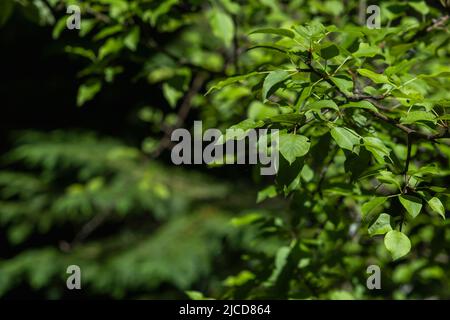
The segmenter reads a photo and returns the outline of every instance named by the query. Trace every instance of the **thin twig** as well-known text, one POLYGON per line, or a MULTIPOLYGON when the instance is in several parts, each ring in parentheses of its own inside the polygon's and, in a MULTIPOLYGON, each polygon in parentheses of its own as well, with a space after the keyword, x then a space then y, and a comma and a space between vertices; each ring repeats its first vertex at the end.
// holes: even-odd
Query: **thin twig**
POLYGON ((177 116, 177 121, 175 125, 169 128, 165 128, 165 133, 157 149, 152 153, 152 157, 154 158, 158 157, 161 153, 163 151, 171 145, 171 135, 174 130, 182 126, 188 115, 191 107, 192 98, 197 94, 203 85, 207 77, 207 73, 200 72, 195 76, 193 80, 190 88, 184 97, 179 109, 177 116))

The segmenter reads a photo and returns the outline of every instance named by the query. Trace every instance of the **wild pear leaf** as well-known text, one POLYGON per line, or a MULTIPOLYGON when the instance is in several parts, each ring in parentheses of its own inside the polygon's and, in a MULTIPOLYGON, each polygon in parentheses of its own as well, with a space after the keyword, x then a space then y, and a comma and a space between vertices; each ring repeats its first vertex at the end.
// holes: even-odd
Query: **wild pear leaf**
POLYGON ((264 122, 260 120, 258 121, 257 121, 250 119, 246 119, 230 127, 229 129, 241 129, 245 131, 246 130, 258 128, 263 126, 264 124, 264 122))
POLYGON ((373 57, 381 50, 376 46, 371 46, 370 44, 366 43, 360 43, 359 45, 359 49, 352 55, 358 58, 363 57, 373 57))
POLYGON ((396 260, 408 254, 411 248, 411 243, 408 237, 403 233, 396 230, 391 230, 385 235, 384 242, 385 246, 392 256, 393 260, 396 260))
POLYGON ((367 101, 363 100, 365 101, 352 102, 343 105, 340 107, 344 109, 347 108, 352 108, 367 109, 372 111, 377 112, 378 110, 373 104, 368 101, 367 101))
POLYGON ((86 102, 94 98, 94 97, 101 89, 102 85, 100 81, 95 81, 91 82, 88 82, 84 84, 82 84, 79 88, 77 98, 77 106, 81 106, 86 102))
POLYGON ((415 10, 423 15, 427 15, 428 14, 430 10, 425 1, 414 2, 410 1, 409 3, 408 1, 408 5, 415 9, 415 10))
POLYGON ((268 122, 274 123, 291 124, 297 124, 299 125, 304 123, 306 119, 305 115, 304 114, 294 113, 289 113, 285 114, 281 114, 273 116, 266 120, 268 122))
POLYGON ((118 52, 123 48, 124 44, 122 40, 114 38, 109 38, 104 45, 101 46, 98 52, 98 58, 101 60, 107 56, 110 55, 114 54, 118 52))
POLYGON ((321 49, 320 54, 322 58, 326 59, 330 59, 334 57, 339 55, 339 49, 336 45, 332 44, 321 49))
POLYGON ((442 203, 439 198, 435 197, 434 197, 427 201, 432 210, 440 215, 444 220, 445 218, 445 209, 442 203))
POLYGON ((335 102, 331 100, 319 100, 321 101, 316 101, 308 105, 307 108, 309 110, 316 110, 327 109, 339 110, 339 109, 335 102))
POLYGON ((271 185, 258 192, 256 202, 259 203, 263 201, 268 198, 272 198, 278 195, 275 187, 274 185, 271 185))
POLYGON ((259 72, 252 72, 247 74, 230 77, 226 79, 219 82, 215 85, 210 88, 205 95, 207 95, 214 90, 219 89, 221 89, 226 86, 245 80, 250 77, 260 74, 259 72))
POLYGON ((398 198, 403 206, 407 211, 412 218, 414 218, 420 213, 422 206, 422 200, 419 198, 414 196, 408 195, 402 195, 398 198))
POLYGON ((353 88, 353 82, 350 80, 345 79, 341 77, 330 77, 330 79, 339 89, 341 91, 348 95, 351 95, 353 88))
POLYGON ((180 90, 172 86, 167 82, 164 82, 162 86, 163 95, 169 104, 171 108, 175 108, 176 105, 178 100, 183 96, 183 92, 180 90))
POLYGON ((287 161, 291 164, 295 161, 296 158, 304 156, 308 153, 310 147, 310 143, 307 137, 295 134, 282 133, 279 137, 279 148, 280 152, 287 161))
POLYGON ((271 44, 273 43, 268 43, 266 44, 261 44, 250 47, 247 51, 248 51, 259 48, 272 50, 277 51, 282 53, 287 54, 288 50, 288 48, 279 45, 271 44))
POLYGON ((128 34, 124 39, 124 45, 129 49, 132 51, 136 51, 137 46, 139 42, 140 36, 140 30, 138 27, 134 27, 128 34))
POLYGON ((417 122, 426 121, 430 121, 434 123, 436 123, 436 116, 430 112, 424 111, 412 111, 408 113, 407 113, 406 117, 402 117, 400 120, 401 123, 406 124, 411 124, 417 122))
POLYGON ((385 213, 381 213, 375 222, 369 227, 368 231, 369 235, 373 236, 376 235, 381 235, 386 233, 392 230, 392 228, 390 224, 390 215, 385 213))
POLYGON ((389 158, 390 153, 390 149, 379 139, 375 137, 364 137, 363 139, 364 143, 364 147, 370 152, 372 153, 376 160, 380 163, 385 163, 384 158, 387 157, 389 158))
POLYGON ((234 35, 234 24, 232 18, 228 14, 223 11, 219 9, 215 8, 212 12, 210 19, 210 24, 214 35, 220 39, 221 39, 225 46, 228 47, 231 45, 234 35))
POLYGON ((385 170, 381 171, 380 171, 378 175, 375 177, 382 183, 391 184, 396 186, 399 190, 401 190, 401 186, 399 181, 395 178, 397 177, 390 171, 385 170))
POLYGON ((331 134, 333 138, 336 142, 340 148, 345 149, 352 151, 353 151, 354 146, 359 144, 360 140, 360 136, 357 133, 350 129, 342 127, 333 127, 331 130, 331 134))
POLYGON ((289 77, 289 73, 287 71, 281 70, 277 70, 269 73, 265 79, 263 84, 262 93, 262 98, 265 100, 269 94, 269 93, 274 86, 279 83, 284 81, 285 80, 289 77))
POLYGON ((361 209, 363 220, 367 221, 370 220, 376 209, 384 203, 387 199, 387 197, 374 197, 374 198, 367 202, 362 205, 361 209))
POLYGON ((281 28, 262 28, 253 31, 249 34, 271 34, 278 35, 286 37, 293 38, 295 37, 295 33, 292 31, 287 29, 281 28))
POLYGON ((357 71, 359 74, 372 80, 373 82, 381 84, 391 84, 391 83, 388 78, 388 77, 382 74, 379 74, 367 69, 357 69, 357 71))

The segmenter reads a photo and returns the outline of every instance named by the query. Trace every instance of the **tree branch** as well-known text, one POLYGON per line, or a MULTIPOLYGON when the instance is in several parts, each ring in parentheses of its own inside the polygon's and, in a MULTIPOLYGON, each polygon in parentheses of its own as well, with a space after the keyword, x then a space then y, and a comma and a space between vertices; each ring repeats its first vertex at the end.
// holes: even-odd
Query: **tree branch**
POLYGON ((171 135, 174 130, 182 126, 189 113, 191 106, 192 99, 199 91, 207 78, 207 74, 203 72, 199 72, 194 78, 191 84, 190 88, 184 97, 179 109, 177 116, 177 121, 175 125, 171 127, 164 129, 165 133, 157 149, 152 153, 152 157, 154 158, 158 157, 161 153, 163 151, 171 145, 171 135))

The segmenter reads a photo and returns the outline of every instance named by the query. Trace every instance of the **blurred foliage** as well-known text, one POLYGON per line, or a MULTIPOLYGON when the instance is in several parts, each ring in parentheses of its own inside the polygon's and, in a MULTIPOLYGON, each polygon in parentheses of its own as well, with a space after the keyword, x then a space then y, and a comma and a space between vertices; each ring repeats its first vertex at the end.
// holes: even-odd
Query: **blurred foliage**
POLYGON ((117 298, 315 298, 338 299, 387 298, 450 298, 450 228, 446 215, 450 201, 448 196, 450 149, 449 138, 450 76, 449 5, 444 1, 381 1, 381 29, 366 28, 366 1, 294 1, 111 0, 65 1, 53 0, 7 0, 1 2, 0 25, 13 23, 13 15, 20 15, 40 26, 52 26, 52 38, 66 54, 77 58, 83 67, 78 72, 79 90, 73 102, 84 109, 95 103, 98 95, 109 91, 118 80, 146 86, 166 99, 163 104, 151 95, 140 107, 136 115, 146 126, 148 135, 139 148, 94 133, 58 131, 48 133, 22 132, 15 137, 16 146, 3 156, 3 169, 0 174, 0 225, 15 253, 0 256, 0 295, 5 296, 23 284, 47 298, 65 297, 65 268, 71 264, 81 265, 84 295, 117 298), (204 128, 225 129, 244 121, 280 129, 280 168, 277 177, 260 177, 256 167, 246 171, 240 166, 228 168, 175 167, 165 158, 170 148, 170 132, 177 127, 191 128, 194 119, 202 119, 204 128), (66 7, 72 3, 81 7, 81 30, 66 29, 66 7), (373 263, 381 267, 382 290, 366 289, 367 267, 373 263))

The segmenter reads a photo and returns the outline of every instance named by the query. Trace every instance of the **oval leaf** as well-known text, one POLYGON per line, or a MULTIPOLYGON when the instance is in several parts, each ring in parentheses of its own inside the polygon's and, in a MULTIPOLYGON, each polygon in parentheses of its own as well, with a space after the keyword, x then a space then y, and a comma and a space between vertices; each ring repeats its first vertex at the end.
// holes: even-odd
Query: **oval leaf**
POLYGON ((391 230, 385 235, 384 242, 385 246, 390 253, 393 259, 396 260, 408 254, 411 248, 411 243, 408 237, 403 233, 396 230, 391 230))
POLYGON ((333 127, 331 130, 331 134, 333 138, 336 142, 340 148, 345 149, 352 151, 353 151, 354 146, 359 144, 360 142, 360 136, 352 130, 348 129, 349 128, 337 127, 333 127))
POLYGON ((277 70, 269 73, 265 79, 263 85, 262 94, 263 100, 267 99, 267 97, 272 88, 277 84, 285 80, 289 77, 289 73, 287 71, 281 70, 277 70))
POLYGON ((434 212, 438 213, 444 220, 445 218, 445 209, 442 203, 439 198, 435 197, 434 197, 429 200, 428 199, 428 204, 434 212))
POLYGON ((368 231, 369 235, 373 236, 376 235, 381 235, 386 233, 392 230, 392 228, 390 224, 390 215, 389 215, 385 213, 381 213, 380 215, 374 223, 369 227, 368 231))
POLYGON ((422 200, 419 198, 414 196, 408 195, 403 195, 399 197, 400 202, 407 211, 412 218, 414 218, 420 213, 422 206, 422 200))
POLYGON ((279 139, 279 148, 280 152, 287 161, 291 164, 294 162, 297 157, 301 157, 307 154, 309 150, 310 146, 310 142, 309 142, 307 137, 299 135, 294 134, 290 134, 284 133, 285 134, 280 134, 279 139))

